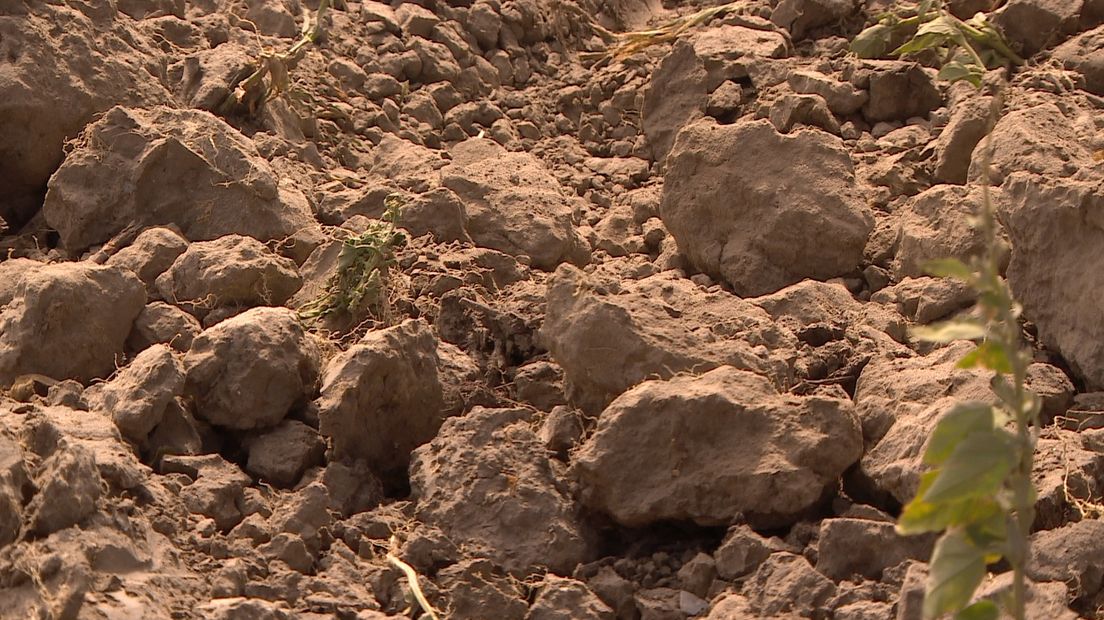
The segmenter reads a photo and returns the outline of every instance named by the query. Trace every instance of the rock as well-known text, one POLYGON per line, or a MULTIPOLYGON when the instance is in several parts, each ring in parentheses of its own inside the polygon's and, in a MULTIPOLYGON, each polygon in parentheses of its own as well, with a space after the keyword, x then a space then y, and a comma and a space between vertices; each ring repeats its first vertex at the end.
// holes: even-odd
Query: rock
POLYGON ((193 241, 208 240, 231 234, 249 235, 259 240, 298 240, 315 233, 317 227, 303 194, 280 183, 269 164, 258 154, 251 140, 208 112, 157 107, 144 110, 115 107, 86 129, 83 142, 69 154, 50 181, 42 213, 48 225, 59 232, 62 246, 73 254, 109 239, 127 227, 176 225, 186 238, 193 241))
POLYGON ((574 465, 581 487, 581 500, 587 507, 608 514, 621 525, 636 527, 666 521, 691 521, 704 526, 728 525, 741 515, 753 526, 779 527, 791 524, 837 486, 839 476, 862 455, 860 423, 846 401, 821 396, 803 397, 780 395, 768 380, 749 372, 723 366, 698 377, 681 376, 665 381, 647 381, 619 397, 602 413, 597 430, 574 455, 574 465))
POLYGON ((278 487, 290 487, 296 484, 307 469, 322 462, 326 446, 324 441, 316 430, 296 420, 284 420, 275 428, 247 441, 248 459, 245 467, 246 471, 278 487))
MULTIPOLYGON (((176 400, 169 403, 164 412, 161 421, 149 436, 147 442, 149 453, 155 455, 197 455, 202 452, 203 440, 200 434, 200 425, 189 411, 182 405, 180 400, 176 400)), ((158 465, 155 457, 153 465, 158 465)))
POLYGON ((449 162, 443 158, 441 153, 388 134, 384 137, 373 151, 370 169, 372 175, 406 190, 418 193, 429 191, 438 185, 439 178, 438 171, 449 162))
POLYGON ((433 438, 444 420, 442 387, 438 375, 437 341, 426 322, 419 320, 407 320, 397 326, 369 333, 357 343, 329 361, 322 378, 321 394, 318 401, 321 434, 331 439, 334 458, 351 460, 364 459, 379 473, 389 477, 406 471, 411 451, 433 438))
POLYGON ((32 275, 46 263, 26 258, 10 258, 0 262, 0 309, 9 304, 20 294, 22 284, 27 277, 32 275))
POLYGON ((674 45, 671 52, 664 58, 651 76, 641 112, 642 129, 647 138, 653 161, 663 161, 671 149, 678 133, 685 125, 703 115, 708 101, 707 76, 702 60, 696 54, 692 44, 680 42, 674 45))
MULTIPOLYGON (((1075 620, 1082 617, 1068 608, 1068 602, 1072 596, 1067 583, 1055 582, 1037 582, 1026 579, 1026 593, 1025 618, 1045 618, 1055 620, 1075 620)), ((1011 594, 1013 572, 1009 571, 995 577, 980 586, 975 595, 977 599, 988 598, 997 602, 1004 600, 1011 594)))
POLYGON ((247 0, 248 8, 246 12, 246 18, 252 22, 260 33, 286 38, 295 37, 299 32, 294 15, 281 3, 270 3, 263 0, 247 0))
POLYGON ((462 70, 449 48, 442 44, 419 38, 415 38, 410 45, 410 49, 416 53, 421 62, 422 69, 417 78, 421 84, 431 84, 439 82, 457 83, 462 70))
POLYGON ((461 619, 498 618, 505 620, 525 620, 528 607, 521 585, 487 559, 465 560, 439 571, 436 582, 442 588, 444 597, 449 601, 449 617, 461 619))
MULTIPOLYGON (((23 438, 25 448, 42 459, 47 459, 66 446, 75 446, 84 449, 91 457, 100 477, 108 486, 113 495, 128 491, 132 492, 147 481, 147 469, 139 461, 134 451, 123 439, 109 416, 92 414, 87 411, 75 410, 65 406, 45 406, 25 414, 23 438)), ((83 462, 83 457, 77 455, 74 460, 83 462)), ((76 469, 82 472, 83 465, 76 469)))
POLYGON ((993 185, 1000 185, 1014 172, 1035 173, 1056 179, 1068 177, 1092 160, 1091 152, 1078 134, 1077 119, 1071 118, 1053 103, 1045 103, 1009 112, 996 123, 992 131, 992 150, 988 173, 985 168, 987 141, 983 140, 975 149, 967 180, 976 183, 988 178, 993 185))
POLYGON ((182 394, 185 380, 184 366, 169 346, 161 344, 145 349, 126 367, 102 387, 94 404, 105 409, 110 415, 124 437, 140 445, 144 445, 149 434, 161 421, 169 403, 182 394))
POLYGON ((751 608, 763 617, 784 613, 811 618, 835 593, 837 588, 829 579, 816 572, 804 557, 786 552, 779 552, 771 555, 745 583, 743 593, 748 596, 751 608))
POLYGON ((227 106, 228 99, 239 83, 249 76, 255 69, 254 51, 251 47, 234 42, 226 42, 209 49, 201 49, 187 55, 169 67, 169 75, 176 83, 176 91, 181 101, 190 107, 218 114, 227 106))
POLYGON ((1104 239, 1104 228, 1097 215, 1104 204, 1104 185, 1097 172, 1087 170, 1084 174, 1068 180, 1057 179, 1052 176, 1016 172, 1008 177, 1003 189, 999 213, 1013 247, 1007 276, 1013 295, 1023 306, 1025 318, 1037 324, 1040 340, 1050 348, 1060 353, 1079 377, 1083 378, 1090 390, 1104 386, 1104 342, 1085 336, 1094 332, 1101 319, 1101 307, 1088 292, 1097 290, 1102 285, 1098 254, 1094 250, 1104 239))
POLYGON ((318 477, 327 490, 331 501, 330 507, 345 517, 370 510, 378 505, 383 498, 383 485, 373 473, 362 463, 350 465, 336 460, 327 464, 318 477))
POLYGON ((17 540, 22 525, 23 507, 32 492, 31 481, 27 471, 23 450, 19 443, 3 434, 0 434, 0 549, 17 540))
POLYGON ((106 377, 114 371, 116 362, 122 356, 124 343, 135 320, 145 303, 146 293, 140 280, 130 272, 118 267, 108 267, 85 263, 59 263, 42 266, 26 276, 15 297, 0 313, 0 383, 8 385, 21 374, 40 374, 56 379, 75 379, 85 383, 94 378, 106 377))
POLYGON ((161 297, 175 304, 187 307, 201 317, 217 308, 253 307, 262 305, 279 306, 288 301, 303 285, 294 261, 278 256, 254 238, 238 235, 227 235, 216 240, 192 243, 155 282, 161 297))
POLYGON ((840 126, 822 97, 814 94, 786 94, 772 103, 768 115, 770 122, 780 133, 788 134, 798 125, 817 127, 836 135, 840 135, 840 126))
POLYGON ((545 361, 535 361, 518 368, 513 380, 516 391, 516 397, 519 401, 527 403, 542 411, 551 411, 558 406, 566 404, 563 381, 563 370, 556 363, 545 361))
POLYGON ((195 337, 202 331, 202 327, 194 317, 181 309, 163 302, 154 302, 145 306, 136 318, 131 332, 126 341, 126 349, 131 352, 140 352, 151 346, 158 344, 167 344, 177 351, 186 352, 190 349, 195 337))
POLYGON ((465 205, 455 193, 446 188, 438 188, 411 198, 403 208, 397 224, 408 231, 415 237, 431 234, 440 242, 458 241, 471 242, 467 229, 467 218, 465 205))
POLYGON ((873 302, 891 305, 903 316, 909 317, 919 324, 927 324, 973 305, 976 299, 976 292, 966 283, 948 278, 917 277, 904 279, 895 285, 884 288, 871 296, 873 302))
POLYGON ((658 587, 638 590, 633 598, 641 620, 681 620, 688 615, 681 611, 680 600, 680 592, 672 588, 664 587, 658 587))
MULTIPOLYGON (((927 440, 939 419, 957 404, 971 401, 992 402, 994 398, 989 388, 989 372, 957 369, 956 362, 973 349, 973 343, 957 342, 923 357, 893 360, 876 358, 867 365, 859 379, 855 394, 856 409, 862 419, 867 448, 858 470, 867 489, 889 495, 902 504, 915 495, 923 469, 921 459, 927 440)), ((1064 466, 1043 467, 1051 439, 1040 440, 1035 474, 1040 475, 1050 469, 1069 472, 1069 479, 1086 488, 1095 487, 1096 472, 1102 462, 1071 448, 1065 449, 1068 456, 1064 466)), ((1037 521, 1052 513, 1060 513, 1067 507, 1060 492, 1061 474, 1046 482, 1036 481, 1040 493, 1037 521)), ((1027 387, 1044 393, 1053 389, 1053 374, 1032 364, 1027 387)))
POLYGON ((696 268, 731 285, 736 293, 745 297, 770 293, 805 278, 826 279, 844 274, 856 268, 874 221, 855 188, 852 161, 838 138, 819 131, 799 131, 789 135, 778 134, 767 120, 721 126, 708 119, 692 123, 682 130, 670 155, 664 183, 661 216, 681 250, 696 268), (763 158, 757 153, 772 152, 777 157, 763 158))
POLYGON ((202 456, 166 456, 162 461, 162 470, 166 472, 184 473, 195 481, 183 487, 179 494, 189 512, 211 518, 219 530, 227 532, 241 521, 244 516, 242 510, 244 503, 243 489, 251 484, 252 480, 236 466, 226 461, 216 454, 202 456))
POLYGON ((588 277, 577 268, 562 266, 549 281, 547 313, 540 336, 565 374, 567 396, 574 404, 595 415, 621 393, 650 377, 666 378, 687 370, 704 371, 724 364, 760 373, 782 387, 790 382, 796 340, 790 332, 775 325, 768 315, 742 300, 723 292, 705 293, 690 281, 662 273, 642 280, 619 283, 603 281, 600 277, 588 277))
POLYGON ((722 579, 733 581, 752 573, 770 556, 772 551, 767 541, 753 531, 747 525, 739 525, 730 528, 721 544, 714 553, 714 557, 717 573, 722 579))
POLYGON ((574 449, 581 439, 585 431, 585 422, 583 416, 577 411, 565 406, 555 406, 545 418, 539 430, 538 435, 545 447, 551 452, 560 456, 565 460, 569 452, 574 449))
POLYGON ((220 323, 200 334, 184 358, 186 373, 185 394, 195 400, 197 416, 216 426, 240 430, 271 427, 277 425, 295 404, 302 402, 313 394, 319 373, 319 351, 305 331, 294 312, 283 308, 254 308, 220 323))
MULTIPOLYGON (((925 356, 904 358, 876 357, 863 369, 858 381, 854 397, 856 411, 861 418, 868 459, 871 450, 886 434, 897 421, 909 420, 919 414, 941 397, 953 397, 958 400, 987 400, 991 398, 988 375, 979 372, 957 369, 956 365, 963 356, 975 347, 971 343, 959 342, 936 350, 925 356)), ((905 429, 902 434, 922 441, 928 434, 905 429)), ((864 459, 864 467, 869 462, 864 459)))
POLYGON ((39 536, 45 536, 79 523, 94 512, 98 501, 104 493, 104 484, 98 471, 93 452, 84 446, 62 444, 36 469, 34 483, 38 490, 27 508, 28 529, 39 536))
POLYGON ((416 37, 429 38, 435 26, 440 23, 440 19, 429 10, 414 3, 404 3, 395 10, 395 16, 402 30, 407 33, 416 37))
POLYGON ((633 583, 623 578, 610 565, 599 568, 597 574, 587 580, 587 587, 593 592, 609 607, 614 611, 618 620, 635 619, 638 613, 633 595, 636 589, 633 583))
POLYGON ((997 101, 993 96, 967 97, 952 108, 950 118, 940 134, 934 141, 932 145, 935 158, 934 178, 941 182, 961 185, 966 183, 974 151, 976 147, 989 131, 994 123, 994 107, 997 101))
MULTIPOLYGON (((984 239, 980 230, 970 224, 970 218, 980 211, 983 199, 982 188, 975 186, 969 188, 949 185, 937 185, 909 199, 905 206, 894 214, 898 230, 897 252, 892 265, 893 272, 897 279, 927 275, 925 264, 936 259, 955 258, 965 261, 984 252, 984 239)), ((994 191, 992 200, 999 201, 999 193, 994 191)))
POLYGON ((783 33, 765 28, 764 22, 758 22, 759 28, 725 24, 703 28, 694 35, 692 41, 695 54, 700 58, 707 73, 706 84, 706 92, 713 92, 722 83, 727 80, 741 80, 749 77, 750 66, 755 64, 759 59, 779 59, 789 55, 792 47, 783 33))
POLYGON ((992 22, 1001 29, 1007 40, 1024 58, 1028 58, 1077 31, 1079 25, 1082 5, 1082 0, 1010 0, 991 16, 992 22))
POLYGON ((501 251, 515 256, 524 255, 530 257, 533 266, 550 271, 562 261, 583 264, 589 261, 589 250, 572 223, 573 201, 564 194, 560 185, 539 160, 529 154, 507 152, 504 148, 489 140, 471 139, 452 147, 452 162, 441 170, 441 184, 453 191, 464 205, 467 217, 467 231, 476 245, 501 251))
POLYGON ((110 266, 118 266, 129 270, 139 277, 150 291, 155 290, 154 283, 158 276, 165 272, 188 247, 188 241, 171 229, 160 227, 147 229, 138 235, 131 244, 113 255, 105 263, 110 266))
POLYGON ((1050 424, 1056 417, 1065 415, 1073 403, 1076 390, 1069 378, 1060 368, 1046 363, 1033 363, 1028 367, 1026 379, 1032 390, 1042 401, 1042 405, 1040 413, 1043 424, 1050 424))
POLYGON ((293 533, 281 532, 272 537, 270 541, 259 546, 257 550, 261 556, 265 558, 266 565, 274 560, 280 560, 292 570, 305 575, 314 572, 315 560, 301 537, 293 533))
POLYGON ((490 559, 515 575, 527 575, 542 567, 558 574, 569 574, 589 553, 572 501, 555 475, 540 441, 530 428, 530 412, 523 409, 485 409, 478 407, 463 417, 448 419, 432 442, 416 450, 412 456, 410 468, 411 493, 416 503, 418 520, 439 526, 449 538, 490 559))
POLYGON ((149 51, 158 49, 148 35, 128 25, 129 20, 116 19, 116 10, 88 11, 84 3, 71 1, 20 6, 8 4, 0 21, 0 40, 4 40, 5 76, 0 85, 0 134, 6 136, 0 149, 0 196, 4 196, 0 217, 18 226, 27 221, 41 205, 43 187, 62 161, 64 141, 75 138, 94 116, 117 104, 149 105, 170 102, 173 98, 158 79, 152 79, 149 70, 158 71, 159 59, 149 51))
POLYGON ((525 620, 614 620, 614 612, 582 583, 573 579, 562 578, 549 574, 540 585, 535 599, 525 620))
POLYGON ((834 114, 842 116, 849 116, 859 111, 867 101, 868 95, 865 91, 859 90, 845 82, 841 82, 819 72, 804 70, 795 70, 790 73, 786 83, 798 94, 815 94, 821 96, 825 101, 829 110, 834 114))
POLYGON ((1073 38, 1054 49, 1051 57, 1061 62, 1066 69, 1079 73, 1083 78, 1085 90, 1100 96, 1104 96, 1104 26, 1100 26, 1073 38))
POLYGON ((1065 525, 1056 529, 1038 532, 1032 535, 1030 550, 1031 555, 1028 565, 1028 576, 1035 581, 1052 581, 1072 584, 1076 590, 1072 593, 1075 599, 1089 600, 1104 588, 1104 557, 1101 553, 1104 540, 1104 523, 1097 520, 1088 519, 1065 525))
POLYGON ((893 523, 848 518, 824 519, 820 525, 818 540, 816 571, 837 582, 851 579, 855 576, 861 576, 867 579, 880 580, 884 571, 909 559, 924 561, 931 555, 933 539, 929 536, 913 536, 907 537, 897 534, 893 523))
POLYGON ((978 12, 985 12, 992 9, 992 4, 991 0, 949 0, 947 3, 947 8, 952 14, 961 19, 966 20, 971 18, 978 12))
POLYGON ((915 62, 901 61, 865 61, 865 65, 869 70, 869 99, 863 107, 863 116, 872 123, 883 121, 903 121, 913 117, 926 117, 929 113, 942 105, 942 97, 933 80, 933 74, 915 62))
POLYGON ((203 616, 212 620, 292 620, 298 616, 277 603, 255 598, 231 597, 214 599, 200 605, 197 609, 203 616))
POLYGON ((895 606, 887 602, 873 601, 856 601, 833 608, 833 620, 881 620, 894 617, 893 611, 895 606))
POLYGON ((747 598, 740 594, 726 593, 718 598, 713 604, 705 620, 735 620, 753 617, 754 613, 747 598))
POLYGON ((713 557, 704 553, 698 553, 681 567, 677 574, 682 589, 693 594, 698 597, 708 596, 709 590, 717 576, 716 564, 713 557))
POLYGON ((802 39, 817 28, 835 23, 853 14, 856 9, 856 5, 848 0, 782 0, 774 8, 770 15, 770 19, 775 25, 787 29, 794 40, 802 39))
POLYGON ((480 46, 485 50, 491 50, 498 47, 499 36, 502 26, 502 19, 495 7, 496 5, 489 1, 473 3, 468 16, 467 27, 480 46))
POLYGON ((763 309, 779 324, 795 333, 802 343, 815 347, 823 346, 841 336, 856 344, 856 355, 871 354, 870 347, 862 343, 867 340, 880 354, 903 350, 897 343, 906 340, 906 326, 903 317, 877 304, 866 304, 856 299, 846 287, 836 281, 826 283, 813 280, 806 280, 769 295, 750 299, 749 302, 763 309))
POLYGON ((706 114, 715 118, 721 120, 736 114, 744 100, 742 87, 738 83, 730 81, 725 81, 715 90, 709 96, 705 110, 706 114))

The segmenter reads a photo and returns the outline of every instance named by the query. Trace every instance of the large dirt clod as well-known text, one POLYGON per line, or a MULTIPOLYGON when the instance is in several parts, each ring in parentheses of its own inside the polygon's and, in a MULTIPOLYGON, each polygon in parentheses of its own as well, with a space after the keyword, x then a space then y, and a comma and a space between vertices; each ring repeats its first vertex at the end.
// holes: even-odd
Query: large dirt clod
POLYGON ((80 141, 50 181, 43 212, 46 222, 60 233, 62 246, 75 253, 107 240, 129 226, 153 226, 175 224, 189 240, 208 240, 231 234, 247 235, 263 241, 303 237, 317 228, 300 191, 282 184, 270 165, 260 157, 251 141, 221 120, 207 112, 156 107, 144 110, 114 107, 86 129, 80 141))
POLYGON ((1013 173, 1005 183, 1001 203, 1001 216, 1013 247, 1008 272, 1009 284, 1017 300, 1023 304, 1025 317, 1039 325, 1040 339, 1063 355, 1077 373, 1094 389, 1104 388, 1104 340, 1086 336, 1100 324, 1104 309, 1098 295, 1102 285, 1101 256, 1095 250, 1104 239, 1104 185, 1097 172, 1087 169, 1073 178, 1061 179, 1022 172, 1013 173))
POLYGON ((661 207, 662 219, 693 266, 730 284, 737 295, 750 296, 771 293, 805 278, 826 279, 845 274, 858 266, 866 240, 873 227, 873 218, 860 198, 854 179, 852 160, 838 138, 821 131, 805 130, 786 135, 779 134, 768 121, 753 121, 724 126, 705 120, 690 124, 680 132, 668 160, 661 207))
POLYGON ((725 366, 696 377, 681 376, 665 381, 647 381, 619 397, 601 414, 597 430, 574 455, 584 505, 607 514, 625 526, 639 526, 666 521, 689 521, 708 526, 727 525, 742 517, 759 527, 776 527, 791 524, 835 489, 840 475, 861 457, 862 445, 859 422, 848 401, 833 397, 815 396, 805 398, 780 395, 767 380, 752 373, 725 366))
POLYGON ((415 451, 411 465, 411 485, 419 519, 437 525, 453 540, 464 543, 517 576, 531 574, 543 567, 556 574, 568 573, 589 554, 589 548, 572 502, 562 481, 558 480, 539 439, 530 427, 532 412, 522 409, 484 409, 478 407, 464 417, 450 418, 433 441, 415 451))
POLYGON ((706 293, 687 280, 662 274, 622 285, 589 276, 574 267, 560 267, 549 282, 547 315, 541 335, 556 361, 564 368, 569 399, 584 409, 596 414, 615 398, 639 382, 655 376, 666 378, 683 371, 704 371, 725 364, 759 373, 781 387, 790 383, 797 342, 792 333, 776 325, 765 311, 726 293, 706 293))
POLYGON ((392 328, 371 332, 349 349, 330 360, 322 376, 321 396, 317 401, 322 434, 331 439, 334 456, 339 459, 365 460, 381 474, 391 477, 406 472, 411 451, 434 438, 444 419, 444 398, 438 371, 437 340, 424 320, 409 320, 392 328))
POLYGON ((241 430, 270 427, 278 424, 296 403, 303 403, 313 395, 319 375, 319 352, 311 337, 306 334, 295 313, 288 309, 263 307, 252 309, 220 323, 198 335, 184 359, 186 375, 185 394, 195 399, 197 416, 216 426, 241 430))
POLYGON ((183 393, 185 378, 184 366, 168 345, 154 345, 143 351, 124 369, 108 383, 104 384, 97 394, 96 402, 108 412, 124 436, 140 445, 144 444, 148 435, 161 421, 166 409, 172 400, 183 393))
POLYGON ((289 300, 303 285, 294 261, 279 256, 254 238, 238 235, 227 235, 216 240, 192 243, 157 280, 156 287, 163 299, 184 307, 202 317, 215 308, 265 306, 280 306, 289 300))
POLYGON ((26 275, 13 300, 0 313, 0 383, 9 384, 21 374, 40 374, 56 379, 74 379, 84 382, 110 375, 121 360, 125 341, 136 318, 145 304, 146 294, 141 281, 128 270, 85 263, 61 263, 43 266, 26 275))
POLYGON ((29 3, 9 12, 9 2, 0 13, 0 48, 5 59, 5 71, 0 80, 0 133, 5 137, 0 146, 0 216, 14 223, 23 224, 39 208, 47 181, 62 161, 65 141, 76 137, 93 116, 117 104, 147 105, 171 102, 171 96, 157 78, 160 55, 151 39, 129 27, 126 19, 120 19, 111 3, 105 0, 29 3))
POLYGON ((498 250, 515 256, 524 255, 530 258, 534 267, 550 271, 562 262, 584 264, 589 261, 589 248, 572 223, 573 201, 566 196, 558 182, 535 157, 522 153, 510 153, 490 140, 472 139, 456 145, 452 150, 452 163, 440 170, 441 184, 455 192, 465 206, 468 232, 476 245, 498 250))

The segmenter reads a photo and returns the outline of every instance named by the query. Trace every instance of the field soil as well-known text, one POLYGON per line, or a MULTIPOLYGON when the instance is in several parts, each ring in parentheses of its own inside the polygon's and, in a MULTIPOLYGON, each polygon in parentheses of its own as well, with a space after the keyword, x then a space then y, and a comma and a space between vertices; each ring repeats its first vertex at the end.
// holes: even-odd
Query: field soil
MULTIPOLYGON (((858 60, 848 41, 890 7, 886 0, 748 0, 727 6, 700 0, 362 0, 0 0, 0 619, 292 620, 414 618, 553 620, 919 619, 933 537, 900 537, 893 522, 918 487, 926 437, 955 402, 993 399, 987 373, 957 367, 974 343, 915 343, 909 329, 973 311, 973 290, 924 273, 928 260, 979 254, 984 237, 971 225, 987 184, 1011 250, 1001 266, 1022 308, 1024 342, 1034 355, 1027 382, 1043 402, 1034 481, 1038 491, 1030 567, 1029 618, 1104 618, 1104 4, 1098 0, 947 0, 962 19, 986 10, 1027 63, 987 73, 981 88, 937 80, 935 58, 858 60), (618 50, 618 34, 658 26, 712 7, 719 10, 635 50, 618 50)), ((997 596, 1011 584, 1007 564, 992 564, 979 595, 997 596)))

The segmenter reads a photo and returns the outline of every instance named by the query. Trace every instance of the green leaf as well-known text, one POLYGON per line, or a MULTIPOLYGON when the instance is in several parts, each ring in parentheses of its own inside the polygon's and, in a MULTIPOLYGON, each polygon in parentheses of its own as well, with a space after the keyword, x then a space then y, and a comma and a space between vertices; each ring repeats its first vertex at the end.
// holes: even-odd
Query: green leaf
MULTIPOLYGON (((968 526, 981 523, 988 524, 993 515, 999 515, 1003 521, 1003 509, 996 499, 989 497, 971 498, 959 501, 933 503, 924 501, 923 496, 940 472, 936 470, 923 474, 917 496, 905 506, 899 519, 896 530, 900 535, 912 535, 930 532, 939 532, 953 526, 968 526)), ((977 533, 984 536, 985 544, 990 544, 990 526, 986 525, 977 533)))
POLYGON ((986 573, 983 553, 972 544, 961 529, 952 529, 945 533, 936 544, 930 563, 930 570, 923 607, 923 615, 925 619, 934 619, 945 613, 960 611, 967 605, 986 573))
POLYGON ((865 29, 857 35, 851 44, 851 51, 861 58, 880 58, 885 55, 894 31, 893 27, 888 25, 879 23, 865 29))
POLYGON ((928 261, 924 265, 924 270, 930 275, 936 277, 947 277, 957 279, 966 282, 973 282, 975 278, 975 274, 972 268, 960 260, 951 258, 928 261))
POLYGON ((895 55, 902 55, 919 52, 943 46, 947 44, 962 45, 966 43, 965 37, 953 19, 944 15, 921 25, 912 39, 892 52, 895 55))
POLYGON ((930 35, 940 35, 949 38, 961 40, 964 36, 957 24, 955 18, 946 15, 942 15, 921 25, 917 31, 917 36, 930 35))
POLYGON ((955 320, 924 327, 914 327, 911 331, 912 337, 917 340, 940 343, 945 343, 957 340, 974 340, 983 338, 988 334, 985 326, 975 322, 960 320, 955 320))
POLYGON ((890 55, 901 56, 909 54, 913 54, 943 46, 949 40, 945 36, 938 34, 919 35, 919 33, 908 41, 892 51, 890 55))
POLYGON ((996 562, 1007 553, 1008 532, 1007 528, 1008 524, 1007 514, 998 502, 992 499, 981 501, 976 503, 969 519, 965 524, 967 535, 973 544, 986 555, 993 557, 985 559, 987 563, 996 562))
POLYGON ((972 604, 958 612, 954 617, 955 620, 998 620, 1000 613, 999 608, 994 601, 987 599, 983 599, 972 604))
POLYGON ((957 368, 968 369, 980 366, 998 373, 1009 373, 1013 372, 1012 363, 1007 348, 997 341, 985 341, 977 346, 974 350, 966 354, 957 364, 957 368))
POLYGON ((922 498, 940 473, 937 469, 922 474, 917 492, 911 501, 906 504, 898 520, 896 528, 897 532, 902 535, 911 535, 944 530, 949 523, 948 519, 950 516, 943 506, 925 502, 922 498))
POLYGON ((952 454, 959 443, 972 433, 992 431, 994 427, 993 409, 990 404, 979 402, 964 402, 956 405, 941 417, 931 435, 923 457, 924 463, 935 466, 942 465, 952 454))
POLYGON ((923 501, 937 503, 991 496, 998 491, 1014 464, 1015 458, 1008 433, 1001 428, 971 433, 961 440, 943 466, 939 475, 924 495, 923 501))
POLYGON ((938 78, 949 82, 966 81, 970 83, 976 87, 980 87, 985 73, 984 69, 972 63, 969 64, 957 61, 951 61, 942 66, 937 75, 938 78))

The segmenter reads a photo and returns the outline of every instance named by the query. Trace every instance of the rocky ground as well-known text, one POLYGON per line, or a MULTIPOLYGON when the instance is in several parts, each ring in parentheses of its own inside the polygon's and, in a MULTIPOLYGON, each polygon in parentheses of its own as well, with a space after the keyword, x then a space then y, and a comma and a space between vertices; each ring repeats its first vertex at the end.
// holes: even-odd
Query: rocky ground
MULTIPOLYGON (((981 90, 936 81, 932 69, 907 61, 858 61, 847 42, 889 4, 880 0, 751 0, 639 54, 610 59, 608 33, 641 29, 717 3, 646 0, 445 0, 337 2, 318 23, 317 40, 288 55, 320 5, 312 0, 0 0, 0 385, 0 618, 369 619, 421 615, 404 562, 441 618, 657 620, 809 617, 842 620, 918 619, 932 539, 898 537, 893 519, 917 488, 921 450, 934 421, 957 400, 990 398, 987 375, 954 367, 972 343, 935 347, 910 341, 907 330, 970 309, 971 290, 923 274, 925 260, 979 251, 969 219, 989 179, 1011 247, 1006 276, 1024 308, 1024 334, 1036 352, 1029 385, 1043 397, 1046 422, 1037 460, 1038 501, 1031 568, 1031 618, 1104 618, 1104 339, 1104 174, 1104 1, 1007 0, 992 18, 1030 62, 1015 72, 991 71, 981 90), (395 259, 360 291, 333 279, 355 256, 386 263, 390 246, 395 259), (318 304, 337 289, 355 301, 326 314, 318 304), (398 235, 377 219, 398 205, 398 235), (260 65, 269 93, 245 88, 260 65), (991 173, 980 155, 992 133, 991 173)), ((950 0, 960 16, 991 8, 986 0, 950 0)), ((982 591, 1008 586, 999 564, 982 591)))

